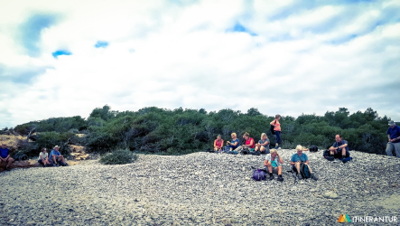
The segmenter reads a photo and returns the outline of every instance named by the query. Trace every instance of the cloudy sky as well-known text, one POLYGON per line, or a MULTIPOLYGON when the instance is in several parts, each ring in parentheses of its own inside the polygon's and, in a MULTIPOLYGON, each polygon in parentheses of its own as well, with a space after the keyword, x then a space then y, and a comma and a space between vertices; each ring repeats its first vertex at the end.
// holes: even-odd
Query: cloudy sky
POLYGON ((30 121, 56 117, 80 115, 87 118, 93 109, 108 104, 114 110, 136 110, 148 106, 154 106, 172 109, 180 107, 196 109, 203 108, 209 111, 229 108, 245 112, 253 106, 266 115, 278 114, 296 116, 303 114, 323 115, 327 111, 336 111, 340 107, 347 107, 351 113, 359 110, 364 111, 369 107, 400 122, 400 1, 362 1, 328 0, 324 1, 208 0, 204 1, 188 0, 143 1, 139 0, 66 1, 42 0, 0 0, 0 128, 13 126, 30 121))

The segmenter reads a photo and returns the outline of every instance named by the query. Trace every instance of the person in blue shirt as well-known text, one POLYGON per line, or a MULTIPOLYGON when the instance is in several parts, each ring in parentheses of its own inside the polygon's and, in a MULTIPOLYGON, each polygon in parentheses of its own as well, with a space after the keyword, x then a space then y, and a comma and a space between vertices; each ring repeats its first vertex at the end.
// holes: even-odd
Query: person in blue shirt
POLYGON ((311 178, 315 180, 319 180, 318 179, 314 174, 312 171, 310 165, 309 167, 309 163, 308 156, 307 155, 303 153, 304 148, 300 145, 297 145, 296 148, 297 153, 293 154, 291 158, 290 165, 292 165, 292 170, 297 173, 298 178, 301 179, 302 179, 301 172, 300 174, 300 169, 301 163, 305 164, 308 166, 310 173, 311 178))
POLYGON ((59 151, 59 147, 57 144, 52 151, 50 153, 49 159, 51 164, 54 166, 57 166, 55 165, 59 164, 63 166, 68 166, 64 158, 59 151))
POLYGON ((266 154, 270 153, 269 146, 270 141, 269 140, 266 134, 267 133, 262 133, 261 135, 261 139, 259 141, 256 145, 255 150, 255 152, 259 151, 261 153, 266 154))
POLYGON ((0 166, 3 162, 7 163, 6 168, 6 170, 10 171, 10 167, 12 163, 14 160, 14 159, 10 157, 9 150, 7 147, 7 145, 3 143, 0 149, 0 166))
POLYGON ((235 150, 238 146, 239 148, 239 143, 240 143, 238 138, 237 137, 236 133, 232 133, 231 136, 232 140, 230 141, 225 142, 227 143, 227 147, 229 150, 230 151, 235 150))
POLYGON ((394 121, 390 121, 388 125, 389 125, 389 127, 387 131, 388 138, 388 142, 386 148, 386 152, 388 156, 393 156, 393 149, 395 152, 396 157, 400 158, 400 127, 396 125, 394 121))
POLYGON ((335 137, 336 142, 329 148, 330 154, 332 156, 334 156, 334 158, 344 159, 350 157, 348 143, 345 139, 344 141, 338 133, 335 137))

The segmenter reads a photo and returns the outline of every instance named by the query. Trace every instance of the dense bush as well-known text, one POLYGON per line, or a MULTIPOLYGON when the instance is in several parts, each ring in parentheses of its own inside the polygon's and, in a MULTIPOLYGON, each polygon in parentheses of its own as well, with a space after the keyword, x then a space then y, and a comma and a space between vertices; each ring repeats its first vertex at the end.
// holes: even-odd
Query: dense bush
MULTIPOLYGON (((86 146, 88 151, 104 153, 117 149, 127 149, 137 152, 164 154, 178 154, 202 151, 212 147, 214 140, 219 133, 225 141, 230 139, 230 135, 233 131, 238 134, 238 138, 243 142, 242 134, 247 131, 257 142, 260 138, 260 134, 265 132, 271 141, 271 145, 275 145, 275 138, 269 131, 270 123, 275 117, 262 115, 257 109, 251 108, 245 113, 228 109, 217 111, 207 112, 203 109, 197 110, 180 108, 171 110, 154 107, 148 107, 134 111, 111 111, 109 105, 94 109, 87 121, 79 117, 49 119, 38 122, 25 124, 15 127, 20 131, 31 131, 35 125, 39 133, 37 142, 39 146, 60 145, 68 139, 73 143, 78 142, 86 146), (84 139, 70 139, 73 133, 79 132, 83 129, 87 135, 84 139)), ((383 154, 387 140, 386 135, 387 123, 390 119, 385 116, 380 118, 377 113, 370 108, 363 112, 359 111, 352 114, 344 107, 335 112, 326 112, 324 116, 308 115, 303 114, 296 118, 289 116, 283 116, 281 120, 283 148, 294 148, 298 143, 306 146, 317 145, 322 149, 332 145, 336 134, 341 134, 344 139, 348 141, 351 149, 373 153, 383 154)))
POLYGON ((16 126, 13 130, 22 135, 28 135, 30 131, 39 132, 59 132, 59 133, 71 131, 79 131, 87 129, 87 121, 80 116, 75 116, 71 117, 50 118, 45 120, 35 121, 16 126))
POLYGON ((21 158, 25 156, 30 157, 34 157, 38 156, 42 148, 47 148, 49 153, 54 146, 58 145, 60 148, 60 152, 65 156, 70 155, 70 151, 66 145, 70 143, 71 139, 77 140, 74 133, 67 132, 63 133, 59 133, 52 131, 54 132, 42 132, 37 134, 36 138, 36 142, 29 142, 25 140, 19 141, 18 146, 18 151, 15 156, 16 157, 21 158))
POLYGON ((126 164, 131 163, 137 160, 138 156, 130 151, 126 149, 119 149, 115 151, 114 151, 111 153, 101 156, 100 161, 103 164, 126 164))

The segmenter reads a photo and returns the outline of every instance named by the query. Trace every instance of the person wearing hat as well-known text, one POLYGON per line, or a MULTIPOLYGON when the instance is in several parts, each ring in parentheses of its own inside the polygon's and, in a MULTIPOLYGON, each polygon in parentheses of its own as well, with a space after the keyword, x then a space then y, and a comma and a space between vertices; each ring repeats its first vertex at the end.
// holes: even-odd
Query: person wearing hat
POLYGON ((50 158, 50 162, 53 166, 57 166, 55 165, 59 164, 63 166, 68 166, 68 164, 66 163, 64 158, 59 151, 59 147, 57 144, 52 151, 50 153, 49 160, 50 158))
POLYGON ((10 167, 11 163, 15 160, 14 159, 10 157, 9 150, 7 147, 7 145, 3 143, 1 146, 0 151, 0 163, 1 165, 4 161, 5 162, 7 163, 6 168, 6 170, 10 171, 10 167))
POLYGON ((388 156, 393 156, 393 149, 395 152, 396 157, 400 158, 400 127, 396 125, 394 121, 391 121, 388 123, 389 127, 387 131, 388 139, 387 147, 386 148, 386 152, 388 156))
POLYGON ((303 153, 303 150, 307 150, 307 149, 300 145, 296 145, 298 146, 296 147, 297 153, 293 154, 291 158, 290 165, 292 165, 292 170, 297 173, 298 178, 301 179, 302 179, 302 177, 300 169, 301 163, 305 164, 307 165, 310 172, 310 178, 315 179, 313 180, 318 180, 318 179, 314 174, 309 166, 309 162, 308 157, 307 155, 303 153))

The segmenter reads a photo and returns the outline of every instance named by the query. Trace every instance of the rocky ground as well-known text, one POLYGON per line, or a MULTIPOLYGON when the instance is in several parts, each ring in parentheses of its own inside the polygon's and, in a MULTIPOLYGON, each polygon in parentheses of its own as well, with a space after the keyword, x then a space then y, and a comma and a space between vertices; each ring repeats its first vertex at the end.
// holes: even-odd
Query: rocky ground
MULTIPOLYGON (((355 216, 397 216, 397 222, 387 224, 400 225, 400 159, 352 151, 353 161, 344 164, 340 162, 329 162, 323 159, 322 152, 308 153, 311 166, 320 180, 316 181, 309 179, 296 182, 291 173, 285 172, 290 169, 288 162, 295 150, 279 150, 285 161, 284 170, 284 182, 272 181, 255 182, 249 179, 253 173, 251 167, 262 167, 265 156, 256 156, 201 153, 179 156, 140 155, 138 160, 133 164, 108 166, 102 165, 96 160, 88 160, 78 165, 66 167, 16 169, 0 174, 0 225, 336 225, 340 214, 347 214, 351 219, 355 216)), ((384 223, 368 223, 368 225, 381 225, 384 223)))

